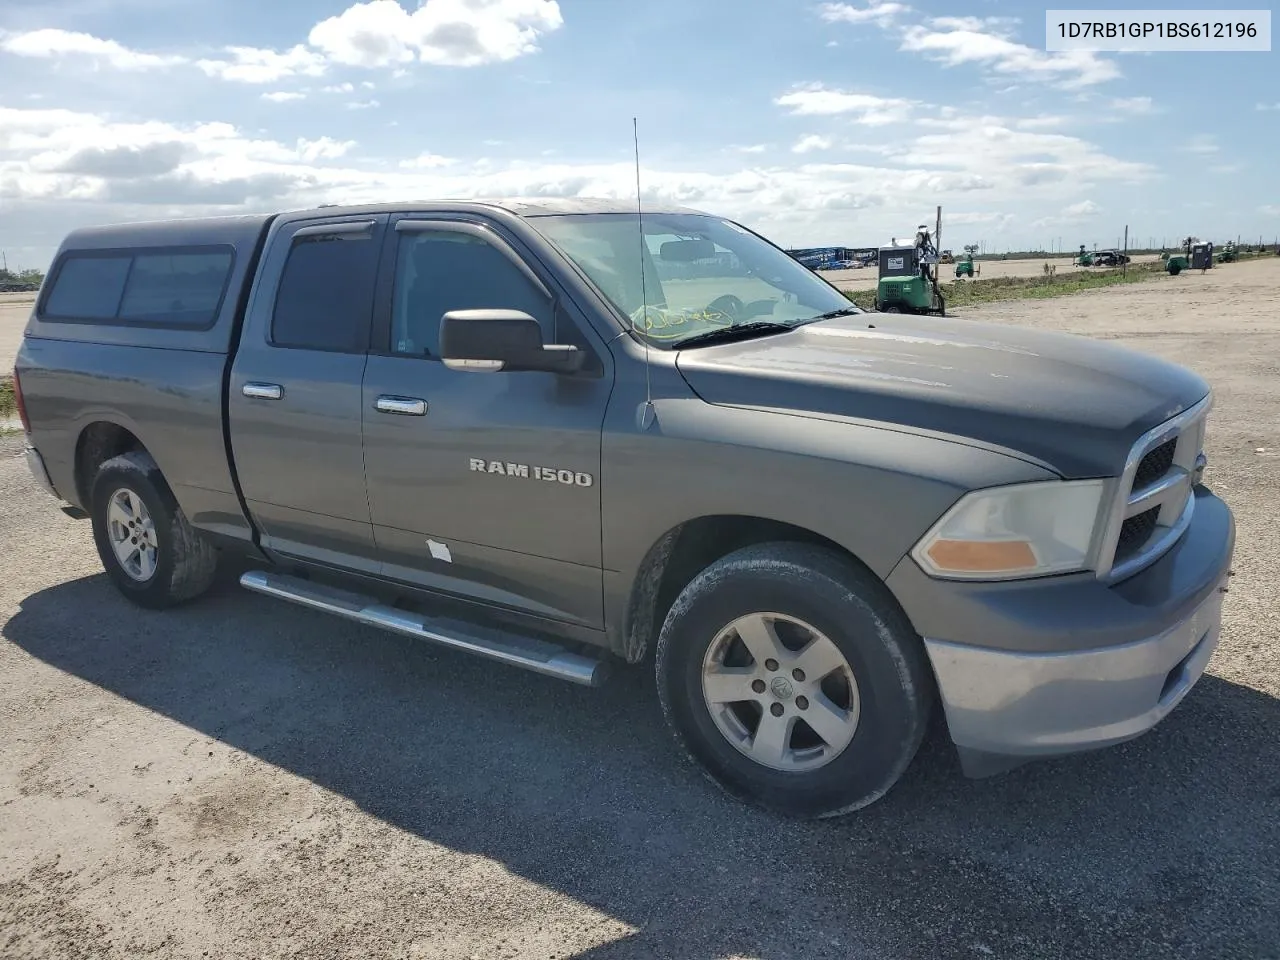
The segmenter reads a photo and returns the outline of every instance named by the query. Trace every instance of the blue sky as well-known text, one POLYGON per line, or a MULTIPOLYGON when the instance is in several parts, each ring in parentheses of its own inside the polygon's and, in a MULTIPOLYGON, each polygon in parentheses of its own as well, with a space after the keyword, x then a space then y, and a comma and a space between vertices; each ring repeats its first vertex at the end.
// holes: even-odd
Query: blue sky
POLYGON ((1279 233, 1280 53, 1050 54, 1044 48, 1044 5, 979 0, 967 6, 908 0, 643 0, 371 0, 220 0, 212 5, 145 0, 6 0, 0 7, 0 245, 12 263, 43 267, 66 230, 92 222, 289 208, 319 203, 498 195, 634 195, 631 117, 639 117, 644 193, 734 217, 786 245, 873 244, 910 233, 942 203, 946 246, 983 241, 989 248, 1116 243, 1126 222, 1143 245, 1149 237, 1272 238, 1279 233))

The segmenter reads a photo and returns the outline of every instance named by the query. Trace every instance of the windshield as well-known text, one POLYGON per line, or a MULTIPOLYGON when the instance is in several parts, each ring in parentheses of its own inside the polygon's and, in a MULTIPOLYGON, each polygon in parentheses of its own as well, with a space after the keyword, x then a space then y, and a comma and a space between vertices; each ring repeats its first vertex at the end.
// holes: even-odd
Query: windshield
POLYGON ((530 218, 530 223, 575 262, 641 335, 656 346, 674 348, 694 336, 744 323, 794 325, 834 311, 857 310, 847 298, 782 251, 730 221, 704 214, 643 214, 644 244, 641 249, 637 214, 556 215, 530 218))

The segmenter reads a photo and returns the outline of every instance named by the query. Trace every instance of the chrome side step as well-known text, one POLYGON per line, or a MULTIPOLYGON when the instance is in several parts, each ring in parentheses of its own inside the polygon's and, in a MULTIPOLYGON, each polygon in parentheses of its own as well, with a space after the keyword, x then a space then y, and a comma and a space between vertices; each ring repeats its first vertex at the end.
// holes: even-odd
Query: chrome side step
POLYGON ((482 656, 504 663, 586 686, 600 686, 606 670, 603 663, 540 640, 492 630, 433 620, 420 614, 383 605, 368 597, 332 588, 285 574, 257 570, 243 573, 239 583, 247 589, 351 620, 482 656))

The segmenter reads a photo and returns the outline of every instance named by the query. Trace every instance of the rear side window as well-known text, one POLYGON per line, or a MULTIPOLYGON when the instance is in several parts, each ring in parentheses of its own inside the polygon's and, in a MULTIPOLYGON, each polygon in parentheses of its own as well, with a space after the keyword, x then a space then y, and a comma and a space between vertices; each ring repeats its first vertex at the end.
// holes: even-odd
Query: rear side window
POLYGON ((272 318, 271 341, 276 346, 339 352, 364 352, 367 348, 378 248, 371 235, 322 235, 297 241, 290 251, 279 286, 272 318))
POLYGON ((200 328, 213 325, 224 296, 233 261, 231 248, 220 247, 170 251, 113 251, 109 253, 74 253, 66 257, 59 267, 41 313, 43 319, 200 328))
POLYGON ((157 320, 195 326, 209 323, 216 316, 231 265, 231 254, 226 252, 174 255, 140 255, 135 258, 125 286, 119 314, 122 319, 148 321, 157 320))
POLYGON ((96 319, 100 320, 116 318, 131 263, 132 257, 82 257, 73 255, 64 261, 45 304, 45 313, 51 317, 96 319))

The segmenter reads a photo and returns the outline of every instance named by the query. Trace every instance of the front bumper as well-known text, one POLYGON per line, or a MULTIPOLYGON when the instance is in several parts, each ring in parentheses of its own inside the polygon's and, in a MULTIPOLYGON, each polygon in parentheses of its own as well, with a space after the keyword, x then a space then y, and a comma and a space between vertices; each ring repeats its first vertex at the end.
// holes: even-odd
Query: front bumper
POLYGON ((1009 590, 984 591, 977 585, 949 584, 939 587, 950 592, 977 586, 980 601, 964 605, 968 621, 952 621, 952 633, 922 631, 937 681, 949 729, 967 775, 981 776, 1002 771, 1030 759, 1108 746, 1134 738, 1153 727, 1175 708, 1202 675, 1218 643, 1223 598, 1235 541, 1234 519, 1225 503, 1200 487, 1193 522, 1179 542, 1155 564, 1130 579, 1111 586, 1077 577, 1047 578, 1009 590), (1101 611, 1113 609, 1117 616, 1103 629, 1091 631, 1101 611), (1023 631, 1017 650, 1008 641, 1012 621, 1023 631), (1001 639, 1001 648, 981 642, 985 630, 1001 639), (1059 588, 1073 599, 1069 604, 1048 596, 1059 588))

